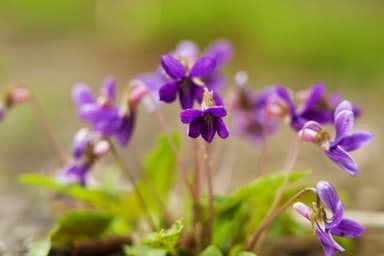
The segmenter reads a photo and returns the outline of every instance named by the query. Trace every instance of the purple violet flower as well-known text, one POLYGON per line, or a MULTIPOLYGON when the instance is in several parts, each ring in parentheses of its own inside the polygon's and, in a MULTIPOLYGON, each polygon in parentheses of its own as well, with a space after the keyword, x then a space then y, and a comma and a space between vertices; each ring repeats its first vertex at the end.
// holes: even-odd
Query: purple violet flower
POLYGON ((344 204, 340 201, 337 193, 334 187, 329 182, 321 181, 317 185, 317 195, 320 200, 319 200, 310 207, 300 202, 294 203, 294 209, 301 215, 311 222, 326 256, 332 256, 336 255, 336 252, 343 252, 346 250, 333 239, 333 235, 352 238, 360 237, 364 232, 364 228, 358 223, 352 220, 344 218, 344 204), (326 208, 330 211, 331 216, 328 215, 324 208, 326 208))
POLYGON ((67 166, 59 176, 58 180, 65 183, 78 183, 83 186, 86 186, 86 178, 87 174, 92 166, 94 165, 95 161, 108 153, 110 148, 109 144, 104 138, 102 134, 94 131, 90 132, 86 129, 80 129, 76 134, 73 143, 73 159, 71 163, 67 166))
POLYGON ((354 125, 354 114, 352 105, 347 101, 342 101, 336 108, 334 115, 334 123, 336 132, 335 139, 331 141, 329 135, 321 126, 321 125, 315 122, 308 122, 299 133, 299 135, 303 140, 317 144, 322 146, 324 151, 329 158, 346 172, 351 175, 357 175, 359 170, 356 162, 348 152, 356 150, 367 144, 372 138, 372 133, 364 131, 351 133, 354 125))
POLYGON ((177 94, 179 95, 181 107, 184 109, 192 108, 193 104, 195 100, 199 102, 203 93, 203 89, 204 83, 201 79, 214 71, 216 64, 214 59, 207 57, 203 57, 198 60, 190 67, 173 57, 172 55, 166 54, 161 57, 161 64, 164 70, 172 80, 161 87, 159 93, 160 100, 169 103, 175 101, 177 94))
POLYGON ((229 136, 229 132, 222 118, 228 114, 223 106, 217 106, 214 99, 213 94, 206 89, 204 92, 204 97, 202 105, 202 110, 192 109, 186 109, 181 112, 181 122, 189 124, 188 135, 193 138, 197 138, 200 134, 207 142, 211 143, 216 133, 222 138, 224 139, 229 136))
MULTIPOLYGON (((282 86, 275 86, 275 96, 269 98, 269 105, 267 109, 270 115, 281 117, 289 117, 290 126, 298 132, 304 125, 307 121, 314 121, 321 124, 333 123, 333 114, 336 107, 335 102, 340 103, 341 99, 335 94, 327 98, 326 91, 326 86, 322 83, 318 83, 307 90, 298 92, 296 95, 298 104, 296 105, 290 94, 286 88, 282 86)), ((353 107, 356 118, 360 111, 356 106, 353 107)))
POLYGON ((148 91, 143 84, 130 84, 122 98, 122 103, 119 107, 116 104, 115 79, 112 77, 108 77, 103 83, 100 97, 96 99, 88 86, 80 84, 74 87, 73 92, 73 98, 78 107, 78 112, 81 119, 91 124, 93 130, 102 132, 105 137, 116 136, 118 141, 122 146, 126 146, 131 138, 136 121, 136 117, 137 107, 142 98, 148 91))
POLYGON ((220 90, 225 85, 225 80, 218 69, 228 62, 232 55, 232 45, 226 40, 218 40, 210 44, 200 59, 199 58, 200 52, 198 47, 193 41, 183 41, 179 43, 174 51, 167 55, 162 55, 161 63, 166 76, 171 78, 172 82, 164 82, 159 92, 160 100, 169 103, 174 101, 179 93, 181 105, 183 109, 192 108, 194 100, 201 104, 203 95, 203 86, 214 91, 214 95, 217 105, 220 105, 222 101, 216 91, 220 90))
POLYGON ((263 139, 263 137, 270 135, 276 130, 277 119, 268 117, 265 112, 265 108, 267 104, 267 99, 273 91, 270 87, 261 92, 257 93, 245 87, 244 85, 247 79, 245 72, 239 72, 236 76, 237 91, 231 98, 230 103, 231 109, 233 112, 233 122, 234 132, 238 135, 245 138, 249 138, 251 141, 256 143, 263 139))

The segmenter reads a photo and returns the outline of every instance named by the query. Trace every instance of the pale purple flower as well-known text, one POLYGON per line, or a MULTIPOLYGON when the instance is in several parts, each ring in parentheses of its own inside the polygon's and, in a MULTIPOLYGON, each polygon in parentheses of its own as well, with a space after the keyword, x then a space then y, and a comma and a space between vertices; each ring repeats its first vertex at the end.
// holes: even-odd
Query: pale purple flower
POLYGON ((266 115, 265 108, 267 104, 268 98, 274 89, 268 88, 259 93, 247 88, 242 84, 246 81, 239 81, 236 93, 230 98, 230 106, 232 111, 234 132, 239 136, 256 143, 259 142, 267 136, 272 134, 276 129, 277 119, 266 115))
POLYGON ((358 132, 351 132, 354 125, 354 115, 352 105, 347 101, 342 101, 336 108, 334 115, 334 123, 336 132, 335 139, 331 141, 329 135, 319 124, 312 122, 308 123, 299 133, 302 139, 322 146, 324 151, 329 158, 346 172, 351 175, 357 175, 359 169, 357 164, 350 154, 348 152, 356 150, 367 144, 372 138, 372 133, 364 131, 358 132))
POLYGON ((189 125, 188 135, 193 138, 197 138, 200 134, 207 142, 211 143, 216 133, 222 138, 224 139, 229 136, 229 132, 222 118, 228 114, 223 106, 219 106, 215 105, 213 96, 211 92, 205 92, 204 95, 203 105, 201 110, 195 109, 186 109, 181 112, 181 121, 184 123, 189 125))
POLYGON ((96 161, 108 153, 110 148, 109 144, 101 133, 94 131, 90 132, 86 129, 80 129, 76 134, 73 143, 73 158, 71 162, 62 172, 59 176, 58 180, 65 183, 78 183, 83 186, 87 185, 86 184, 87 178, 87 174, 96 161))
POLYGON ((136 113, 138 104, 147 92, 147 90, 143 85, 137 84, 130 84, 122 98, 122 102, 120 106, 116 105, 115 79, 112 77, 108 77, 104 82, 101 89, 101 95, 96 99, 89 87, 85 85, 80 84, 74 87, 73 92, 73 98, 78 107, 78 112, 81 119, 91 124, 93 130, 102 132, 104 136, 109 137, 116 136, 118 141, 122 146, 126 146, 132 136, 136 121, 136 113))
POLYGON ((300 202, 294 204, 294 209, 301 215, 311 222, 321 244, 326 256, 332 256, 336 255, 336 252, 344 252, 345 250, 341 245, 334 240, 333 235, 351 238, 355 238, 361 236, 364 232, 364 228, 358 223, 350 219, 344 218, 344 204, 340 201, 337 193, 334 187, 328 182, 324 181, 320 181, 317 185, 316 189, 319 200, 310 207, 300 202), (325 210, 325 208, 329 210, 330 216, 325 210))
POLYGON ((278 110, 278 114, 282 116, 289 116, 289 119, 291 127, 296 130, 299 131, 307 121, 315 121, 319 123, 323 124, 327 123, 331 121, 331 111, 323 108, 318 108, 317 105, 323 97, 325 92, 325 88, 323 84, 316 84, 310 89, 306 101, 302 105, 301 109, 297 108, 291 96, 286 88, 282 86, 276 86, 275 91, 276 95, 270 103, 272 107, 278 110))

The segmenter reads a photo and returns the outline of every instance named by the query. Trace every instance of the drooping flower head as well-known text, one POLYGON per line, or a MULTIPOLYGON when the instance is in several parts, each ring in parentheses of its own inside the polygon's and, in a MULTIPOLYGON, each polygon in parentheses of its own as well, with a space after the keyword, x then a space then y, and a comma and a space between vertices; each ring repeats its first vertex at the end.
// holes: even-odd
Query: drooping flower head
POLYGON ((273 91, 269 87, 261 92, 257 92, 245 87, 246 80, 247 80, 245 72, 239 72, 234 79, 237 86, 236 91, 230 99, 230 105, 233 115, 233 122, 234 132, 241 137, 248 139, 256 143, 263 139, 266 135, 270 135, 275 131, 277 118, 269 118, 266 114, 265 108, 268 98, 273 91))
POLYGON ((91 124, 93 130, 101 132, 104 136, 109 137, 116 136, 121 145, 126 146, 131 138, 135 124, 137 108, 137 106, 142 98, 147 92, 146 86, 140 86, 136 84, 127 86, 121 101, 120 107, 116 103, 116 85, 114 77, 108 77, 104 82, 101 89, 101 95, 96 99, 91 90, 88 86, 81 84, 76 85, 73 90, 73 97, 78 109, 78 113, 81 119, 91 124))
POLYGON ((334 240, 333 235, 352 238, 360 237, 364 232, 364 228, 358 223, 350 219, 344 218, 344 204, 340 201, 337 193, 334 187, 329 182, 323 181, 319 181, 316 188, 318 200, 310 207, 302 203, 298 202, 294 204, 294 209, 301 215, 310 221, 323 249, 326 256, 332 256, 336 255, 336 252, 344 252, 345 250, 341 245, 334 240))
MULTIPOLYGON (((182 109, 192 108, 195 101, 201 104, 203 93, 203 88, 206 87, 211 90, 215 91, 224 85, 224 80, 217 69, 228 61, 232 54, 232 48, 228 41, 221 40, 216 42, 210 46, 204 54, 200 58, 198 48, 193 42, 187 41, 181 42, 174 51, 161 57, 161 66, 168 77, 170 81, 166 82, 159 90, 159 96, 160 100, 169 103, 174 102, 179 95, 182 109)), ((219 97, 217 94, 215 98, 219 97)))
POLYGON ((19 84, 15 84, 17 85, 12 85, 7 87, 4 92, 0 95, 0 121, 3 119, 7 111, 13 107, 13 106, 24 102, 29 100, 31 96, 29 90, 23 86, 19 84))
POLYGON ((86 184, 86 180, 87 174, 96 161, 97 160, 105 155, 109 152, 110 146, 108 142, 100 132, 92 131, 91 132, 86 129, 80 129, 76 134, 73 143, 73 157, 72 161, 62 172, 58 177, 59 181, 67 183, 78 183, 83 186, 87 185, 86 184))
POLYGON ((306 141, 321 145, 326 155, 336 164, 346 172, 351 175, 356 175, 359 170, 357 163, 348 152, 356 150, 367 144, 372 138, 372 133, 364 131, 358 132, 352 132, 354 124, 354 114, 352 105, 347 101, 342 101, 336 108, 334 115, 334 122, 336 134, 334 140, 331 140, 327 131, 321 127, 321 125, 315 122, 310 122, 304 126, 302 130, 299 132, 299 136, 306 141))
POLYGON ((227 138, 229 134, 228 130, 222 118, 228 115, 223 105, 216 105, 213 93, 205 89, 204 94, 201 110, 195 109, 188 109, 182 110, 181 115, 181 121, 184 123, 189 124, 188 135, 193 138, 197 138, 200 134, 207 142, 211 143, 216 133, 223 139, 227 138))

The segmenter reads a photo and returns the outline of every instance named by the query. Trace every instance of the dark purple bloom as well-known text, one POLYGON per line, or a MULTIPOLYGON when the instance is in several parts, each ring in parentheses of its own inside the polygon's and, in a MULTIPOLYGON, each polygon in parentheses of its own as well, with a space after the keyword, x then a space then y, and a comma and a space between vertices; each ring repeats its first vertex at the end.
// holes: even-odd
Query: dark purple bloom
POLYGON ((126 146, 130 139, 135 125, 136 117, 136 109, 142 97, 147 93, 148 90, 136 84, 129 87, 123 97, 121 106, 117 106, 116 102, 115 81, 114 77, 109 77, 105 80, 101 90, 101 96, 96 99, 88 86, 80 84, 74 87, 73 92, 73 98, 78 107, 78 112, 81 119, 90 123, 93 130, 102 132, 105 137, 116 136, 121 145, 126 146))
POLYGON ((300 202, 294 204, 294 209, 311 222, 323 248, 325 255, 330 256, 336 255, 336 252, 343 252, 346 250, 333 239, 333 235, 352 238, 360 237, 364 232, 364 228, 358 223, 352 220, 344 218, 344 205, 339 199, 338 195, 334 187, 329 182, 321 181, 317 185, 317 195, 320 200, 316 204, 315 202, 311 208, 300 202), (328 216, 324 208, 327 208, 330 212, 332 216, 328 216), (321 200, 322 204, 319 204, 321 200))
POLYGON ((199 59, 200 53, 198 46, 194 43, 190 41, 183 41, 179 43, 174 51, 167 55, 163 55, 161 62, 163 69, 167 76, 171 78, 171 82, 164 83, 159 92, 160 100, 169 103, 174 101, 179 94, 181 106, 184 109, 193 107, 193 101, 202 102, 203 86, 214 91, 217 105, 219 105, 221 100, 216 92, 225 85, 225 80, 218 69, 228 62, 232 55, 232 46, 227 40, 218 40, 209 45, 209 46, 199 59))
POLYGON ((87 185, 86 184, 86 176, 90 169, 92 167, 96 160, 108 153, 110 147, 108 142, 104 138, 102 134, 98 132, 90 132, 85 129, 80 129, 76 134, 73 143, 73 158, 72 162, 68 165, 58 177, 59 181, 67 183, 78 183, 83 186, 87 185))
POLYGON ((202 110, 194 109, 186 109, 181 112, 181 122, 189 124, 188 135, 193 138, 197 138, 200 134, 207 142, 211 143, 216 133, 223 139, 228 137, 229 133, 227 128, 222 118, 227 115, 227 113, 224 107, 215 105, 212 93, 206 92, 205 91, 202 110))
POLYGON ((347 101, 342 101, 336 108, 334 115, 334 122, 336 133, 334 140, 330 140, 329 135, 319 124, 313 123, 305 126, 299 133, 302 139, 322 146, 324 151, 329 158, 346 172, 351 175, 356 175, 359 170, 356 162, 348 152, 356 150, 367 144, 372 138, 372 133, 364 131, 351 133, 354 125, 354 115, 352 105, 347 101))
POLYGON ((214 59, 207 57, 203 57, 194 63, 192 67, 185 66, 171 55, 168 54, 161 57, 161 64, 164 70, 172 80, 161 87, 159 93, 160 100, 169 103, 174 102, 178 94, 179 96, 181 105, 183 109, 191 108, 195 100, 199 102, 202 97, 204 83, 200 80, 215 70, 216 64, 214 59))

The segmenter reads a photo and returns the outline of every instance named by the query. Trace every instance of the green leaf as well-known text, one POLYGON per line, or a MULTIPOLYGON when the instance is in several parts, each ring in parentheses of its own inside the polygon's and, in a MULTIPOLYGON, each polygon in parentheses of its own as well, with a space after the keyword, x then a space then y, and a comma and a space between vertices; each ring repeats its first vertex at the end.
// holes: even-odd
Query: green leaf
POLYGON ((97 238, 102 237, 105 232, 107 232, 109 226, 113 220, 113 216, 104 213, 100 213, 89 211, 70 211, 65 214, 57 220, 54 229, 50 233, 50 238, 52 245, 57 246, 61 246, 70 245, 73 241, 93 239, 97 238))
POLYGON ((257 254, 250 252, 241 252, 237 255, 240 256, 257 256, 257 254))
MULTIPOLYGON (((231 195, 226 198, 222 203, 218 204, 216 208, 220 212, 224 211, 233 207, 240 203, 244 202, 252 198, 267 198, 269 199, 274 196, 277 190, 282 184, 285 178, 286 172, 278 172, 270 175, 265 176, 258 178, 246 185, 241 187, 231 195)), ((290 175, 289 182, 290 184, 308 175, 310 171, 305 171, 303 172, 294 172, 290 175)))
POLYGON ((124 246, 124 251, 126 256, 165 256, 167 255, 167 251, 165 249, 153 248, 150 247, 145 245, 134 245, 132 246, 124 246))
POLYGON ((118 191, 113 191, 98 189, 81 187, 80 185, 74 184, 63 184, 50 177, 37 174, 22 174, 19 178, 22 183, 42 187, 70 196, 78 200, 88 204, 100 210, 111 214, 123 216, 128 219, 135 219, 141 217, 142 212, 134 193, 118 191))
POLYGON ((32 243, 29 247, 28 252, 28 256, 47 256, 49 252, 50 248, 50 244, 51 245, 49 240, 44 240, 40 241, 37 241, 32 243))
POLYGON ((217 246, 212 245, 208 247, 199 255, 202 256, 221 256, 223 255, 219 248, 215 247, 217 246))
MULTIPOLYGON (((213 234, 213 243, 221 247, 229 249, 233 244, 241 242, 244 239, 252 232, 253 232, 264 216, 272 203, 276 193, 284 181, 286 173, 284 172, 279 172, 270 175, 261 177, 240 188, 232 194, 220 202, 216 201, 215 204, 215 209, 217 216, 215 220, 213 234)), ((306 176, 310 172, 293 172, 289 179, 289 184, 290 184, 306 176)))
MULTIPOLYGON (((141 182, 141 186, 147 189, 142 189, 142 191, 153 192, 157 193, 161 200, 167 202, 169 192, 173 187, 176 177, 177 161, 168 139, 166 135, 161 135, 158 139, 155 147, 149 152, 144 160, 144 169, 146 173, 146 177, 143 177, 143 181, 141 182)), ((175 146, 179 149, 180 147, 180 137, 178 133, 173 133, 170 138, 175 146)), ((147 196, 153 198, 153 194, 147 196)))
POLYGON ((142 243, 149 246, 153 248, 160 248, 164 249, 173 254, 176 252, 175 248, 179 240, 181 232, 182 231, 184 227, 182 223, 180 221, 176 221, 172 226, 172 227, 166 230, 163 229, 158 232, 150 234, 142 241, 142 243))

